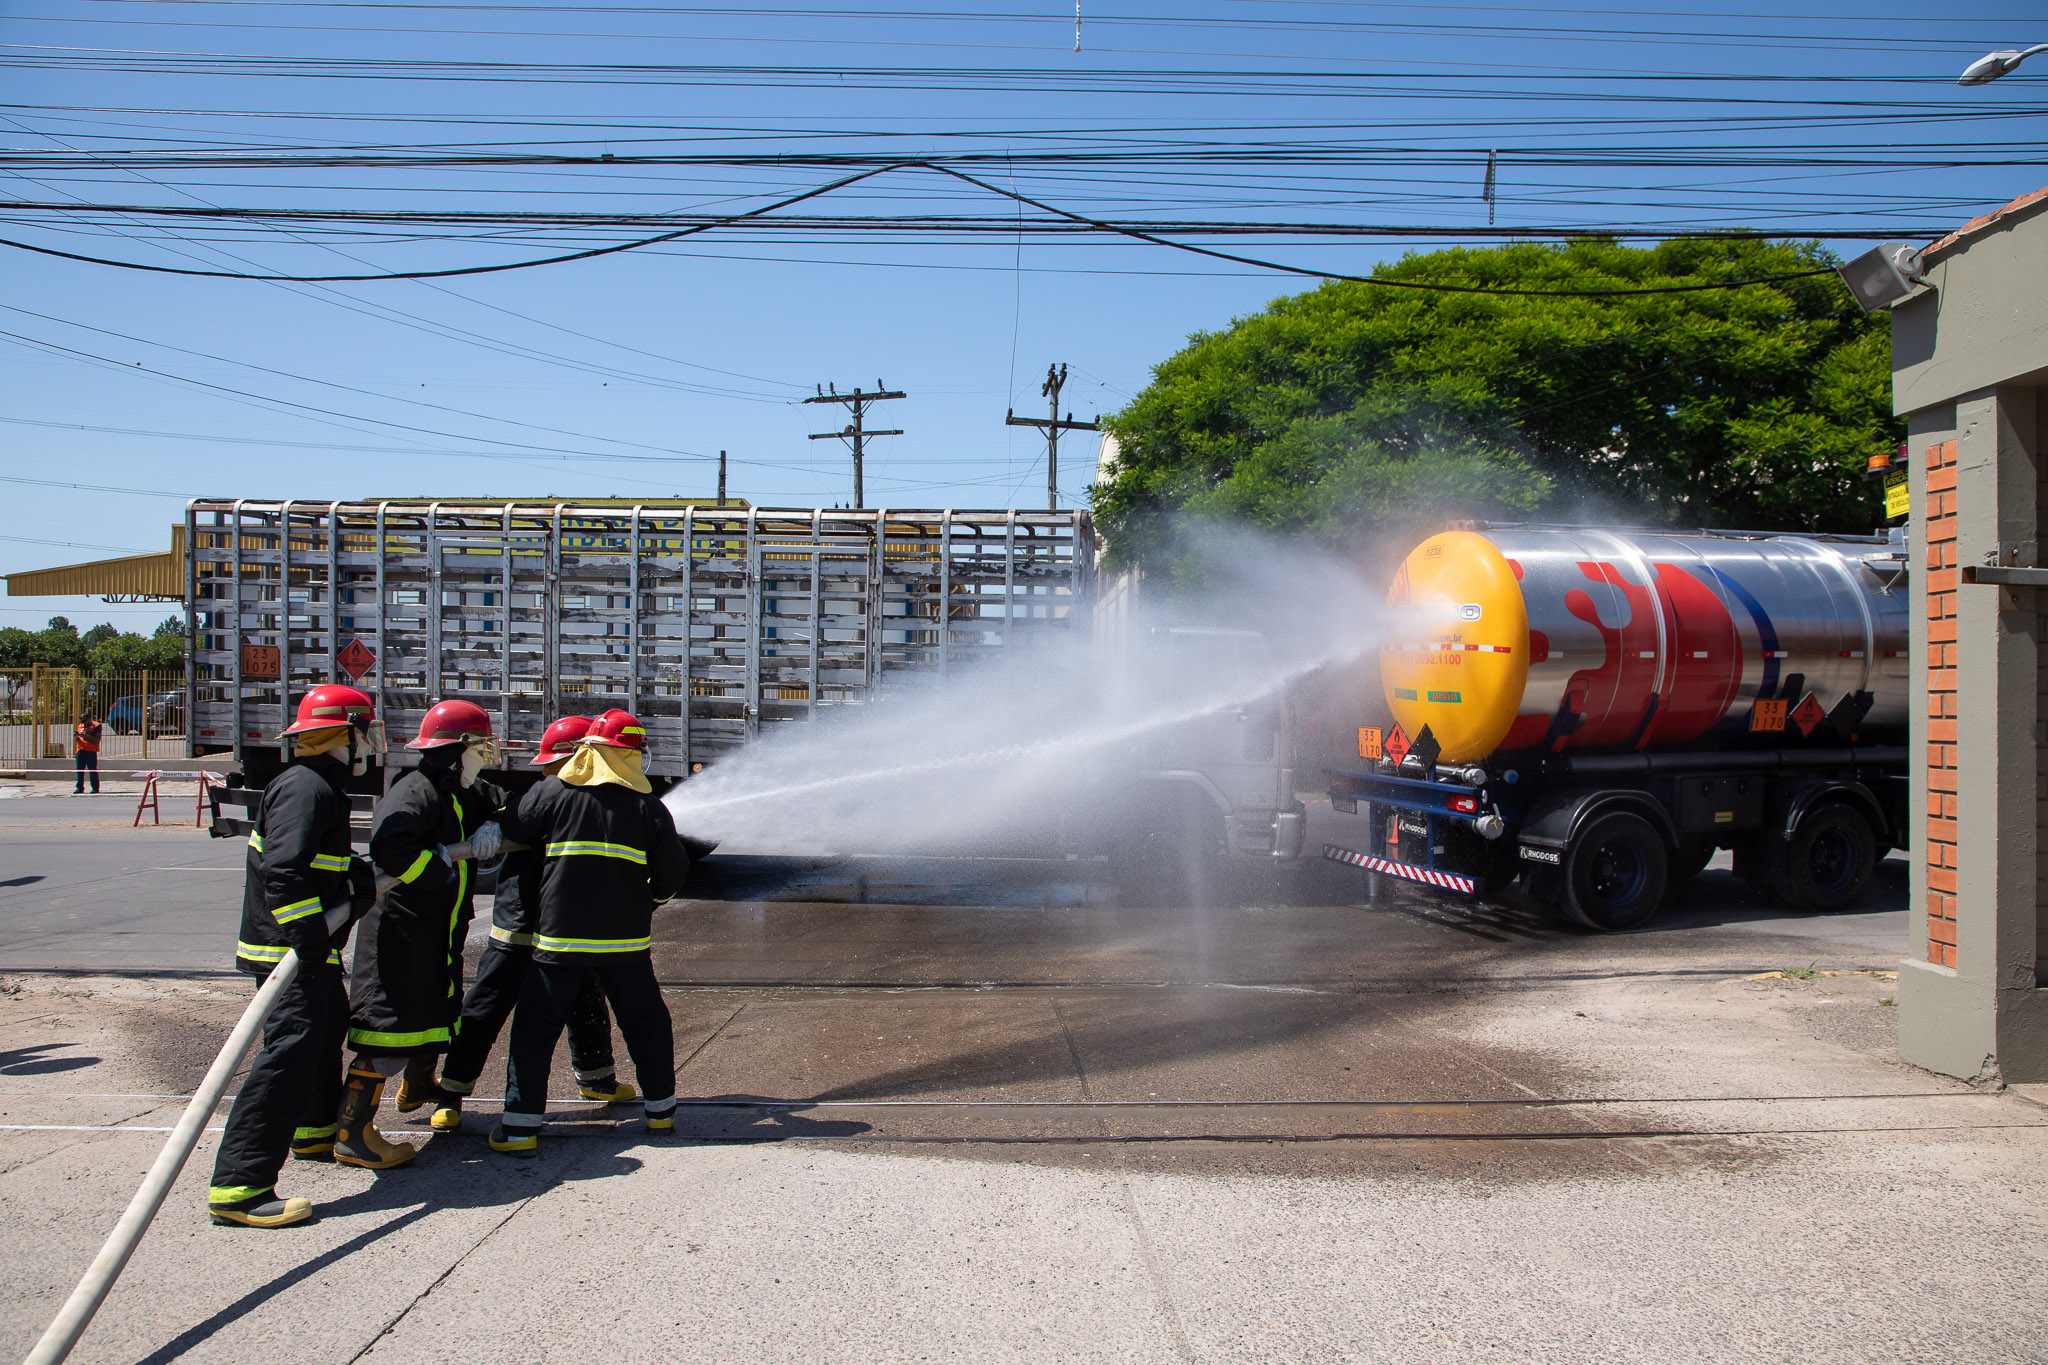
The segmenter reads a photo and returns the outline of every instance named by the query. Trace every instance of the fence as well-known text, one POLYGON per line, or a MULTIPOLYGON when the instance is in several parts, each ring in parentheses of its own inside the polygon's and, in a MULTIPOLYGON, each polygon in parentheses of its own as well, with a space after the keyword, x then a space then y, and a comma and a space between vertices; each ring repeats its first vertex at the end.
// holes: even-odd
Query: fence
POLYGON ((37 759, 71 760, 73 725, 82 715, 91 714, 103 723, 101 754, 102 760, 174 758, 185 756, 186 709, 183 671, 99 673, 76 669, 38 666, 26 669, 0 669, 0 764, 18 765, 37 759))

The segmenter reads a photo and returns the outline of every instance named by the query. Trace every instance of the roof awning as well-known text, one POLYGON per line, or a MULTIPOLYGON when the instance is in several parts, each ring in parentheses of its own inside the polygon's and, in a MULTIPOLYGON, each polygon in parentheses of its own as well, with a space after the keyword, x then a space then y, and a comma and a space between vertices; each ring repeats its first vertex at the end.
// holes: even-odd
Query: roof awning
POLYGON ((171 548, 166 552, 109 559, 44 569, 23 571, 5 575, 9 597, 90 595, 118 601, 182 601, 184 596, 184 527, 172 527, 171 548))

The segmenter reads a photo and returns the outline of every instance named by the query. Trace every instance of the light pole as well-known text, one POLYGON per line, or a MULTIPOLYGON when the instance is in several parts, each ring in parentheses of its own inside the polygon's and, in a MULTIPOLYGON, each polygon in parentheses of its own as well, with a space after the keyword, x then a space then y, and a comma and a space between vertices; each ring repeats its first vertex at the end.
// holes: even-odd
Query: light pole
POLYGON ((2048 42, 2020 50, 2001 50, 1990 53, 1972 63, 1958 80, 1958 85, 1971 86, 1987 84, 2012 72, 2028 57, 2048 50, 2048 42))

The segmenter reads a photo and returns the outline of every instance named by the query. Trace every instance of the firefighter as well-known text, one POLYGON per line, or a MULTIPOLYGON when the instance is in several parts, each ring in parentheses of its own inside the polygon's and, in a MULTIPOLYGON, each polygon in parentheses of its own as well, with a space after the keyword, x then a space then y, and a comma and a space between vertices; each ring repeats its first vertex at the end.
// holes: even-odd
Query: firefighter
MULTIPOLYGON (((462 1100, 471 1094, 491 1049, 516 1003, 531 960, 542 858, 538 849, 518 848, 507 853, 499 872, 492 908, 492 926, 475 979, 465 999, 455 1035, 444 1060, 440 1080, 441 1102, 431 1121, 437 1131, 459 1128, 462 1100)), ((600 983, 593 976, 576 999, 567 1020, 571 1061, 582 1097, 616 1104, 635 1097, 633 1085, 616 1081, 610 1017, 600 983)), ((545 729, 534 762, 548 776, 560 771, 592 724, 590 717, 574 716, 556 720, 545 729)))
POLYGON ((614 1013, 643 1089, 648 1132, 672 1132, 675 1106, 672 1022, 650 964, 652 910, 682 889, 689 861, 666 808, 657 800, 643 771, 646 731, 633 716, 616 708, 597 718, 560 772, 543 780, 520 800, 516 824, 524 839, 542 852, 533 958, 514 1014, 504 1115, 488 1139, 494 1152, 533 1156, 545 1110, 550 1065, 556 1042, 587 982, 598 981, 614 1013))
POLYGON ((389 877, 356 937, 347 1039, 354 1050, 336 1136, 335 1160, 379 1171, 403 1164, 416 1156, 414 1145, 387 1143, 374 1120, 387 1077, 402 1072, 396 1107, 407 1113, 439 1098, 433 1078, 435 1059, 449 1044, 461 1000, 462 955, 469 922, 475 861, 495 856, 503 840, 498 819, 505 804, 505 793, 479 776, 499 760, 488 713, 468 700, 442 700, 428 710, 410 747, 421 755, 418 767, 397 781, 377 804, 368 850, 376 869, 389 877))
POLYGON ((347 685, 322 685, 302 697, 293 724, 283 732, 293 760, 263 791, 247 846, 244 902, 235 958, 237 968, 261 980, 290 952, 296 952, 301 968, 266 1020, 262 1046, 228 1116, 208 1192, 209 1212, 214 1223, 274 1228, 310 1218, 313 1205, 304 1198, 279 1199, 274 1190, 286 1153, 305 1159, 332 1158, 342 1089, 342 1051, 349 1010, 338 949, 347 929, 331 933, 324 912, 342 904, 365 906, 374 892, 374 872, 351 852, 349 776, 363 774, 371 757, 384 751, 371 697, 347 685))

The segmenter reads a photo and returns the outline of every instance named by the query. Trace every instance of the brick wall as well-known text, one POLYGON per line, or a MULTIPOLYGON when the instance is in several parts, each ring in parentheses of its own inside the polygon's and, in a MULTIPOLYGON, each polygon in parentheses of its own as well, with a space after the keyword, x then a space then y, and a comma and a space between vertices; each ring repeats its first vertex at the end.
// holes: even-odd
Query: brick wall
POLYGON ((1958 683, 1956 512, 1957 442, 1952 440, 1929 446, 1924 452, 1926 552, 1923 579, 1927 621, 1927 800, 1925 845, 1928 961, 1951 968, 1957 966, 1956 909, 1958 853, 1957 765, 1958 683))

